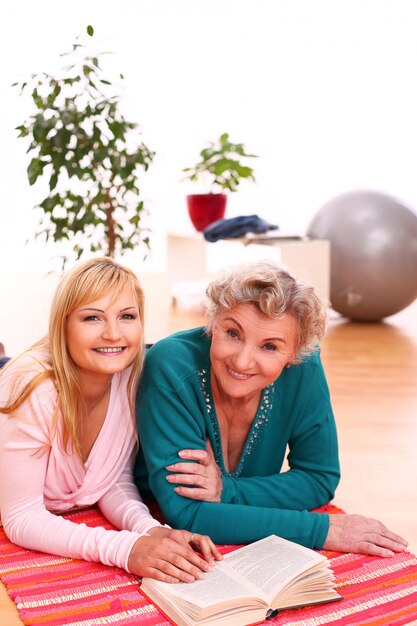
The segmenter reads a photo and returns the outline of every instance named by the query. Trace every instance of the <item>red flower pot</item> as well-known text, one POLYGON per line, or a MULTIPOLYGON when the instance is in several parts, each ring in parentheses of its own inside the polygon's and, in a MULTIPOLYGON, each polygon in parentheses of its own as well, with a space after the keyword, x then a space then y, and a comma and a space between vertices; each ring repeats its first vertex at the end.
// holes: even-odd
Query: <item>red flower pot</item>
POLYGON ((188 210, 190 218, 197 231, 203 231, 207 226, 216 221, 223 218, 225 214, 227 196, 224 194, 193 194, 186 196, 188 210))

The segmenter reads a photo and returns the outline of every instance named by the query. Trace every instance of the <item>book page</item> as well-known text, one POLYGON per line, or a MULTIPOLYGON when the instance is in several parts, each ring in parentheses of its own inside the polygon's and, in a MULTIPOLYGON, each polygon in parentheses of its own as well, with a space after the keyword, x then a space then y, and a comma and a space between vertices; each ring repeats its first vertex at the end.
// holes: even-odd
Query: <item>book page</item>
POLYGON ((321 563, 326 563, 326 558, 319 554, 275 536, 272 536, 229 554, 225 558, 224 563, 234 571, 242 576, 260 592, 267 595, 271 599, 293 579, 298 577, 301 573, 321 563))
POLYGON ((147 585, 157 588, 158 592, 166 596, 174 596, 193 603, 199 607, 206 607, 218 604, 228 600, 239 599, 252 595, 250 588, 246 587, 243 581, 235 579, 226 571, 222 568, 223 563, 217 563, 212 572, 206 573, 203 579, 194 581, 193 583, 179 583, 173 584, 153 580, 151 586, 148 582, 145 588, 145 593, 147 585))

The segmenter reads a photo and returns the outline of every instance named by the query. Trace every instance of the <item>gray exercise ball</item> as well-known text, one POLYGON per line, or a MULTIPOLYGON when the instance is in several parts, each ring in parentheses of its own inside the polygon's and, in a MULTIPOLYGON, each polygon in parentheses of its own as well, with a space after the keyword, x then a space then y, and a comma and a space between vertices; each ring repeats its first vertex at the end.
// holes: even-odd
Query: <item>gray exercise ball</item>
POLYGON ((367 191, 353 191, 334 198, 321 208, 311 222, 307 230, 307 235, 313 238, 329 240, 331 245, 331 263, 330 296, 332 308, 344 316, 355 320, 366 321, 377 321, 398 312, 413 302, 417 297, 417 215, 393 198, 379 192, 367 191))

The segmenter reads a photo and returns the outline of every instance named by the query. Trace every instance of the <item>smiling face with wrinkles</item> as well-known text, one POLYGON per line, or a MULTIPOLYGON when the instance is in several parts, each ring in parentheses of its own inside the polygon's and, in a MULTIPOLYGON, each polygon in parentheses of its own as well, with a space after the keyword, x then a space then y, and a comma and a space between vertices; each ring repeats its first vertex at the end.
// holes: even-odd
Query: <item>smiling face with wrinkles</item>
POLYGON ((272 319, 260 311, 253 303, 241 303, 230 309, 219 313, 214 320, 210 355, 211 361, 211 374, 215 379, 215 384, 223 398, 236 399, 248 399, 255 395, 259 396, 260 392, 278 378, 284 367, 293 360, 296 352, 297 324, 294 315, 288 314, 279 319, 272 319))

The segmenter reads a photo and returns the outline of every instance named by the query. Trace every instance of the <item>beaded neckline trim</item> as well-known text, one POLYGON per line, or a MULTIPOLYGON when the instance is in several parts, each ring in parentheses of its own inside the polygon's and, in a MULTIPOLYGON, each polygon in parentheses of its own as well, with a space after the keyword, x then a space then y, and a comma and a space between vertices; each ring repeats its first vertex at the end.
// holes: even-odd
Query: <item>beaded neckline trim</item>
POLYGON ((223 472, 225 476, 239 477, 243 469, 246 458, 250 455, 257 443, 261 438, 264 431, 269 421, 273 405, 273 398, 275 390, 272 384, 264 389, 261 398, 251 429, 246 442, 237 468, 232 472, 226 471, 222 462, 221 443, 220 431, 211 391, 210 382, 210 375, 208 369, 200 369, 198 373, 201 391, 204 399, 206 409, 212 425, 216 444, 215 459, 217 464, 223 466, 223 472))

